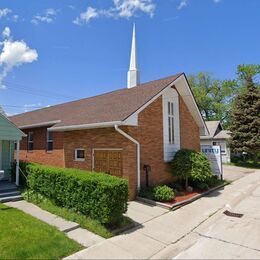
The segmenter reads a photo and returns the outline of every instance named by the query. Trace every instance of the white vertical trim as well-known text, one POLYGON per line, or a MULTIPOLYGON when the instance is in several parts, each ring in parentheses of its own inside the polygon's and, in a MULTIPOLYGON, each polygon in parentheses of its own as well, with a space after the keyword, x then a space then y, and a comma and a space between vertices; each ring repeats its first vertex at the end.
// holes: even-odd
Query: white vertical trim
POLYGON ((19 186, 19 158, 20 146, 20 142, 21 141, 17 140, 17 144, 16 157, 16 185, 19 186))
POLYGON ((122 129, 118 128, 118 125, 115 125, 115 130, 125 137, 131 141, 136 144, 137 148, 137 189, 139 192, 141 188, 140 173, 140 143, 132 137, 123 131, 122 129))
POLYGON ((162 96, 163 100, 163 130, 164 152, 164 161, 170 161, 173 157, 176 152, 180 149, 180 126, 179 105, 179 96, 176 90, 171 88, 168 88, 163 94, 162 96), (174 107, 173 111, 174 113, 174 143, 172 144, 169 143, 169 134, 168 115, 168 102, 169 102, 173 103, 174 107))

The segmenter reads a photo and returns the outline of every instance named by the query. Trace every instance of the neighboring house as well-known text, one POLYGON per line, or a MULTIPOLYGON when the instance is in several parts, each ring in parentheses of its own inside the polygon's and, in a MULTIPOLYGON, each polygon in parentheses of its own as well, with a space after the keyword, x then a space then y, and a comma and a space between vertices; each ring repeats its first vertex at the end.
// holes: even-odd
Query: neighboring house
POLYGON ((228 140, 230 137, 230 132, 226 130, 223 130, 223 128, 220 121, 206 121, 206 124, 209 131, 209 135, 207 136, 201 136, 201 145, 220 145, 221 147, 222 162, 227 163, 231 162, 230 161, 230 149, 228 144, 228 140))
POLYGON ((187 81, 185 74, 180 74, 142 84, 139 83, 139 73, 137 69, 135 42, 135 32, 133 37, 130 68, 128 74, 128 88, 122 89, 93 97, 87 98, 17 115, 9 118, 27 134, 27 138, 22 139, 20 158, 26 160, 54 166, 85 169, 89 171, 104 172, 117 176, 126 178, 129 182, 130 199, 134 198, 137 190, 146 185, 145 165, 150 165, 149 180, 150 185, 172 181, 173 177, 170 164, 175 152, 181 148, 200 150, 200 135, 208 134, 206 126, 199 111, 187 81))
MULTIPOLYGON (((14 150, 14 146, 15 142, 20 141, 22 138, 26 136, 23 132, 16 127, 10 120, 6 118, 3 113, 0 113, 0 181, 5 180, 10 180, 11 175, 10 177, 11 164, 13 161, 14 150)), ((16 183, 19 184, 19 180, 17 178, 16 183)), ((17 165, 19 168, 19 161, 18 159, 18 165, 17 165)), ((18 150, 19 152, 19 148, 18 146, 18 150)))

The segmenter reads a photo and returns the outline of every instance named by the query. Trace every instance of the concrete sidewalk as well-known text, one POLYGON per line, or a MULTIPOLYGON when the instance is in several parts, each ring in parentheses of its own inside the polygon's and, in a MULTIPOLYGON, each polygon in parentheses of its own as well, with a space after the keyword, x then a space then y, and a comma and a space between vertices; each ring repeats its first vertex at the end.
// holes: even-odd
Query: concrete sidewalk
MULTIPOLYGON (((247 174, 247 175, 220 190, 218 190, 198 200, 175 211, 169 211, 153 206, 146 205, 136 202, 132 202, 129 207, 128 216, 138 222, 139 226, 121 235, 112 238, 88 248, 68 257, 67 259, 128 259, 167 258, 175 257, 174 252, 180 252, 176 249, 175 245, 185 240, 186 237, 193 236, 199 235, 192 232, 207 222, 211 220, 216 216, 222 215, 226 204, 235 205, 244 199, 246 195, 253 191, 256 187, 260 186, 260 174, 247 174)), ((185 249, 191 240, 182 245, 185 249)), ((217 251, 222 245, 217 245, 217 251)))
POLYGON ((235 181, 246 176, 247 175, 255 172, 257 170, 253 169, 240 167, 229 165, 223 164, 223 178, 226 180, 231 181, 235 181))
POLYGON ((69 237, 85 247, 89 247, 104 240, 106 240, 105 239, 85 229, 79 227, 79 224, 64 219, 46 211, 33 204, 23 200, 21 201, 12 202, 4 203, 7 205, 11 207, 16 208, 42 221, 50 225, 55 227, 59 230, 66 233, 68 237, 69 237))

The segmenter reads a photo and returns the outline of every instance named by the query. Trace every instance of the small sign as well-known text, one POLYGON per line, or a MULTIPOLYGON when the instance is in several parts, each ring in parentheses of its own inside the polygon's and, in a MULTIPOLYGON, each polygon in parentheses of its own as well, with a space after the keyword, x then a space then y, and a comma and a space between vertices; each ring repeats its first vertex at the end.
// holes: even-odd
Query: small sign
POLYGON ((221 148, 220 146, 202 145, 201 146, 201 150, 207 157, 211 162, 212 166, 212 170, 214 175, 221 176, 222 178, 222 161, 221 152, 221 148))

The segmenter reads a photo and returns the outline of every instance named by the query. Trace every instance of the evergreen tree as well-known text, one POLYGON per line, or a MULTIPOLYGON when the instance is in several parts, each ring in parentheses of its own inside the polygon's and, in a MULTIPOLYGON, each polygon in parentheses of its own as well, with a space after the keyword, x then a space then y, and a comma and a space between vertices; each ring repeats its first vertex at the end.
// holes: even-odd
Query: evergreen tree
POLYGON ((244 89, 236 98, 232 112, 232 122, 230 127, 231 133, 231 138, 230 145, 234 152, 246 152, 252 159, 252 156, 256 162, 257 158, 257 155, 260 151, 260 93, 259 83, 254 81, 260 74, 260 65, 239 65, 238 68, 238 75, 242 85, 244 85, 244 89))

